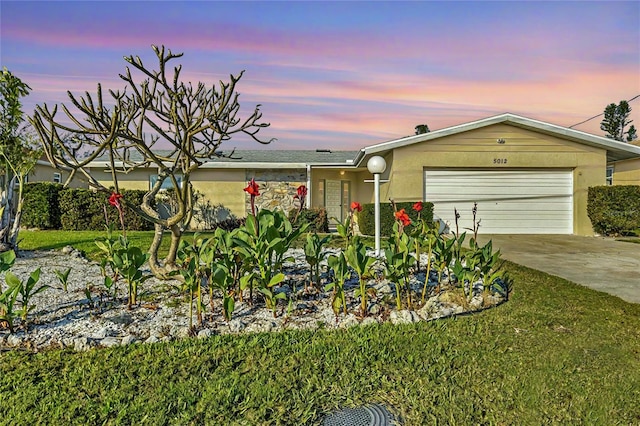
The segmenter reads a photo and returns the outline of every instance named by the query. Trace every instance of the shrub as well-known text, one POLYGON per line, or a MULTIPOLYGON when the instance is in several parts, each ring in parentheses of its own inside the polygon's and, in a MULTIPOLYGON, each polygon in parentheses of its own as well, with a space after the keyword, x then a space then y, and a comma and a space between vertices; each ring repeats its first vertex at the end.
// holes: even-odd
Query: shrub
MULTIPOLYGON (((108 221, 118 229, 120 225, 117 209, 108 204, 108 195, 102 192, 98 193, 87 189, 66 189, 61 191, 59 201, 62 212, 60 220, 63 230, 105 230, 105 207, 107 213, 108 221)), ((125 224, 128 230, 153 230, 153 224, 144 220, 133 211, 125 206, 124 211, 125 224)), ((122 190, 123 199, 139 206, 146 191, 140 190, 122 190)))
POLYGON ((588 188, 588 198, 587 211, 593 227, 596 232, 605 235, 618 235, 624 232, 640 228, 640 186, 601 186, 588 188))
POLYGON ((246 221, 246 218, 238 218, 234 216, 223 220, 216 222, 211 229, 213 231, 220 228, 226 231, 231 231, 245 225, 246 221))
MULTIPOLYGON (((375 235, 375 204, 362 204, 362 212, 358 212, 358 223, 360 232, 365 235, 375 235)), ((380 203, 380 230, 381 236, 390 236, 393 231, 393 225, 395 220, 393 208, 391 203, 380 203)), ((400 202, 395 204, 398 210, 405 209, 412 222, 416 221, 418 217, 418 213, 412 209, 415 202, 400 202)), ((429 222, 433 221, 433 204, 429 202, 422 202, 423 208, 421 214, 421 218, 429 222)))
MULTIPOLYGON (((326 210, 323 208, 313 208, 309 209, 305 208, 300 212, 294 225, 301 226, 305 224, 310 224, 306 232, 312 232, 325 233, 329 232, 329 222, 326 210)), ((293 222, 299 210, 295 209, 289 212, 288 216, 290 221, 293 222)))
POLYGON ((52 229, 60 229, 61 225, 60 219, 59 194, 63 187, 61 184, 46 182, 25 183, 23 195, 24 195, 24 206, 21 221, 21 225, 27 228, 52 229))

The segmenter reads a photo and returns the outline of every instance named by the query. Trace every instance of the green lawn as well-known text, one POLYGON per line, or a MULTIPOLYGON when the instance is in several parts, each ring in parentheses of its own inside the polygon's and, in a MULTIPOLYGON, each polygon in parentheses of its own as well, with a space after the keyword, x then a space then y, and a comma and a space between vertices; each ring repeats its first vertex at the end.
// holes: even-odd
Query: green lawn
MULTIPOLYGON (((320 423, 324 414, 336 408, 378 402, 390 408, 407 425, 473 424, 524 425, 556 424, 561 425, 640 425, 640 305, 630 303, 518 265, 507 264, 515 283, 512 299, 497 308, 458 318, 404 326, 382 325, 339 330, 296 331, 268 334, 214 336, 209 339, 95 350, 85 353, 55 350, 38 353, 10 351, 0 354, 0 424, 124 424, 291 425, 320 423)), ((30 243, 25 232, 24 249, 30 243)), ((88 236, 78 236, 77 240, 86 241, 88 236)))

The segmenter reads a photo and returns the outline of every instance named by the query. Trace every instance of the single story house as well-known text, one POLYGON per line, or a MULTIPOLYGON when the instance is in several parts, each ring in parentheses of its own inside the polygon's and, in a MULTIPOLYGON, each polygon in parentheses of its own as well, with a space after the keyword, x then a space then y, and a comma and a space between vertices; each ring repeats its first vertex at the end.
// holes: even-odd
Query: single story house
MULTIPOLYGON (((436 215, 454 227, 454 208, 460 213, 460 229, 472 227, 472 208, 476 202, 481 233, 554 234, 594 235, 587 213, 587 191, 589 187, 609 184, 640 185, 640 147, 517 115, 506 113, 495 116, 427 133, 409 136, 365 147, 358 151, 306 150, 281 151, 267 150, 236 151, 233 158, 216 158, 204 164, 192 177, 193 187, 214 204, 221 204, 238 216, 245 216, 249 208, 248 197, 243 189, 252 177, 260 184, 262 194, 257 200, 260 207, 291 209, 296 188, 303 184, 308 187, 307 206, 327 208, 328 216, 342 220, 348 213, 350 202, 372 203, 374 198, 372 175, 367 169, 367 162, 373 156, 382 156, 388 165, 381 177, 381 201, 433 201, 436 215)), ((151 168, 120 176, 121 188, 148 189, 156 175, 151 168)), ((93 175, 108 186, 112 180, 104 162, 95 161, 93 175)))

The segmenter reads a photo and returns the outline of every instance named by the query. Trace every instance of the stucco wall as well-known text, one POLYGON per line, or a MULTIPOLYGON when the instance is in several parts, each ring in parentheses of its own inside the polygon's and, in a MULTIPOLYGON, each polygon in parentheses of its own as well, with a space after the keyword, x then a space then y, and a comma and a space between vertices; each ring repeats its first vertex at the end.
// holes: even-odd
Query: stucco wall
POLYGON ((613 185, 640 185, 640 158, 622 161, 611 164, 614 168, 613 177, 613 185))
MULTIPOLYGON (((138 190, 149 190, 150 174, 157 174, 156 169, 140 169, 126 173, 117 173, 118 186, 123 189, 138 190)), ((92 176, 102 185, 108 188, 114 186, 112 175, 105 167, 103 168, 95 168, 91 169, 92 176)))
MULTIPOLYGON (((234 214, 239 217, 245 217, 244 201, 245 173, 245 169, 200 169, 191 174, 191 181, 195 190, 199 192, 213 204, 222 204, 234 214)), ((156 169, 149 168, 137 170, 127 174, 118 174, 119 186, 123 189, 149 190, 150 176, 156 174, 156 169)), ((101 184, 108 187, 113 185, 113 180, 111 174, 102 170, 93 169, 92 174, 101 184)))
POLYGON ((191 175, 191 181, 195 190, 201 193, 205 199, 216 205, 221 204, 237 217, 245 217, 244 202, 244 193, 243 189, 246 185, 244 180, 245 174, 245 169, 199 169, 191 175))
MULTIPOLYGON (((54 173, 61 173, 61 183, 64 184, 68 178, 70 173, 67 171, 62 171, 54 169, 51 165, 37 164, 30 175, 29 173, 28 180, 31 182, 54 182, 54 173)), ((86 182, 82 180, 81 176, 79 173, 74 176, 73 180, 69 183, 68 187, 73 188, 87 188, 88 186, 86 182)))
POLYGON ((471 168, 491 170, 496 169, 548 168, 573 169, 574 233, 580 235, 592 235, 593 231, 587 215, 587 191, 590 186, 605 184, 606 151, 570 141, 504 124, 498 124, 492 126, 395 149, 392 156, 387 156, 388 170, 382 178, 389 178, 390 182, 381 186, 381 200, 392 198, 400 202, 422 199, 424 192, 424 168, 471 168), (497 143, 497 139, 504 139, 504 144, 497 143))

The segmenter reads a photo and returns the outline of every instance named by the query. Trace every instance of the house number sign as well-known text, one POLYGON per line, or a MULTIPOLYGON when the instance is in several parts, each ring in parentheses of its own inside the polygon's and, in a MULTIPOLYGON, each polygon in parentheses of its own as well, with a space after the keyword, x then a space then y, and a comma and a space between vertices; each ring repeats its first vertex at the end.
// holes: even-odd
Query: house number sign
POLYGON ((493 164, 498 165, 502 165, 507 164, 507 159, 505 158, 494 158, 493 160, 493 164))

